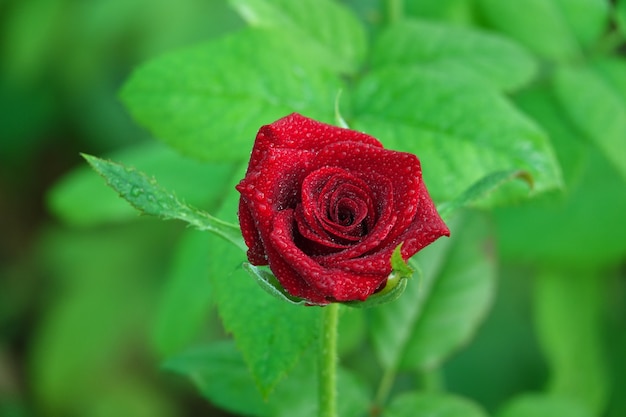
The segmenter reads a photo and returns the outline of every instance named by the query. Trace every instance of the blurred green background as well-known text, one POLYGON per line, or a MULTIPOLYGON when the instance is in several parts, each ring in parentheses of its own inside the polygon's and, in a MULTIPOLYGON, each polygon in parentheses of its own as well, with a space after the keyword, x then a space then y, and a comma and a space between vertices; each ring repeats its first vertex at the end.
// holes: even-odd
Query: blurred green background
MULTIPOLYGON (((179 156, 157 142, 133 122, 115 96, 134 67, 163 52, 215 37, 244 26, 224 0, 1 0, 0 5, 0 416, 168 416, 227 415, 204 401, 187 381, 158 369, 160 361, 184 348, 192 334, 208 339, 224 336, 203 290, 207 260, 202 257, 206 238, 179 225, 137 216, 85 166, 79 151, 130 162, 156 176, 164 185, 174 187, 191 202, 210 210, 235 168, 227 166, 206 166, 179 156), (189 323, 164 344, 161 332, 172 327, 161 320, 163 307, 177 290, 177 276, 195 276, 194 298, 180 309, 196 309, 205 320, 189 323)), ((448 389, 473 398, 492 412, 516 394, 549 389, 568 393, 586 390, 584 395, 614 417, 626 415, 626 231, 623 222, 626 194, 624 182, 599 153, 581 141, 556 148, 571 194, 541 199, 532 205, 495 211, 502 257, 498 291, 493 310, 473 343, 444 367, 448 389), (597 201, 606 201, 607 212, 593 216, 597 201), (561 240, 550 239, 553 233, 562 233, 561 240), (548 238, 536 238, 547 230, 548 238)), ((516 37, 515 30, 489 23, 489 16, 477 16, 470 1, 449 0, 437 2, 412 2, 410 13, 455 24, 488 26, 516 37)), ((518 107, 539 121, 555 141, 563 135, 563 125, 555 122, 554 110, 531 89, 513 97, 518 107)), ((382 1, 346 1, 374 31, 383 17, 382 1)))
MULTIPOLYGON (((66 208, 55 206, 49 189, 66 173, 85 164, 78 152, 106 155, 121 149, 138 149, 155 145, 147 133, 134 124, 117 98, 117 92, 134 67, 153 56, 234 30, 244 25, 223 0, 146 1, 142 0, 9 0, 0 2, 0 416, 139 416, 222 415, 201 399, 187 382, 159 371, 160 354, 150 342, 157 302, 162 295, 165 277, 173 272, 172 253, 184 226, 139 217, 123 203, 113 207, 106 206, 112 195, 96 175, 87 190, 77 189, 74 211, 80 212, 85 193, 96 187, 95 195, 104 194, 102 212, 111 214, 110 221, 71 223, 57 215, 66 208), (115 213, 122 211, 123 222, 116 220, 115 213)), ((83 178, 94 175, 86 169, 73 174, 83 178)), ((168 153, 163 146, 155 152, 168 153)), ((190 175, 188 170, 177 175, 190 175)))

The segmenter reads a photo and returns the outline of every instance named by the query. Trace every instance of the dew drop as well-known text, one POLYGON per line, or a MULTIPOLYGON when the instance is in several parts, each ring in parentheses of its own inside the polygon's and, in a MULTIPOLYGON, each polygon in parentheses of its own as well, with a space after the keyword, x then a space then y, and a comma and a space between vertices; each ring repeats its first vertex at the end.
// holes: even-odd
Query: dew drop
POLYGON ((263 201, 265 198, 265 194, 261 191, 260 190, 256 190, 255 195, 255 199, 258 201, 263 201))
POLYGON ((143 188, 139 187, 132 187, 130 192, 131 196, 136 197, 138 197, 144 193, 144 192, 143 188))

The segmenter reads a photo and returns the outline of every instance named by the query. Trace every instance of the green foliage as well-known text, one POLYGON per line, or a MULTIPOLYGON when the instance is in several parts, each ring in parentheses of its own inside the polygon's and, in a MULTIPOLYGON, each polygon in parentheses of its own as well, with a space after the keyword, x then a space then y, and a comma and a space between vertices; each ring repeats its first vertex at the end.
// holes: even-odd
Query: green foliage
POLYGON ((204 212, 198 210, 178 200, 176 196, 160 187, 155 180, 133 168, 127 168, 122 165, 87 155, 83 155, 92 167, 106 180, 109 185, 138 210, 145 214, 159 217, 166 220, 175 219, 184 221, 200 230, 213 232, 241 248, 245 248, 237 226, 220 220, 204 212))
POLYGON ((205 233, 194 230, 188 230, 179 241, 173 257, 171 266, 168 271, 166 281, 161 291, 158 309, 156 313, 152 330, 152 342, 156 351, 163 357, 167 357, 179 352, 189 346, 196 338, 210 316, 212 293, 210 282, 208 278, 210 260, 206 256, 210 249, 210 237, 205 233))
POLYGON ((524 3, 524 13, 520 13, 519 4, 512 2, 503 2, 496 0, 478 0, 480 11, 492 27, 516 39, 543 58, 561 62, 582 57, 583 48, 591 46, 598 39, 605 29, 608 20, 609 8, 608 2, 604 1, 590 0, 570 1, 566 0, 529 0, 524 3))
POLYGON ((606 160, 599 150, 591 145, 589 140, 577 130, 561 108, 546 91, 539 90, 520 97, 519 105, 541 123, 550 134, 561 164, 567 168, 565 172, 568 188, 565 194, 545 195, 521 205, 496 209, 498 237, 502 256, 507 259, 538 262, 549 265, 583 266, 609 264, 621 260, 626 253, 626 228, 619 227, 626 204, 623 192, 625 183, 622 176, 606 160))
MULTIPOLYGON (((317 403, 317 391, 314 367, 314 358, 307 354, 288 377, 281 381, 267 398, 261 397, 241 355, 230 342, 219 342, 193 349, 171 359, 164 364, 165 368, 190 377, 203 396, 219 406, 232 412, 258 417, 312 417, 316 415, 317 403)), ((367 398, 363 388, 352 375, 342 369, 339 374, 339 411, 341 416, 352 417, 360 416, 365 410, 367 398)))
POLYGON ((419 370, 435 369, 451 353, 467 342, 485 315, 494 293, 495 273, 493 258, 488 246, 488 225, 484 218, 471 216, 453 224, 451 231, 454 241, 442 240, 423 250, 417 257, 423 271, 424 278, 418 283, 410 282, 405 294, 396 302, 374 309, 371 314, 372 324, 371 333, 377 354, 384 367, 390 369, 400 368, 419 370))
MULTIPOLYGON (((110 155, 111 159, 146 172, 155 173, 158 182, 168 189, 175 190, 178 195, 191 205, 211 209, 226 191, 222 185, 224 181, 233 175, 233 166, 226 164, 203 164, 184 157, 156 141, 125 148, 110 155)), ((110 189, 101 186, 102 182, 88 166, 83 166, 67 175, 48 192, 48 204, 53 213, 66 223, 82 227, 133 220, 137 217, 137 211, 110 189)))
POLYGON ((383 417, 428 417, 432 416, 451 417, 486 417, 487 415, 479 406, 465 399, 445 394, 434 394, 407 394, 397 397, 383 414, 383 417))
POLYGON ((454 68, 460 66, 474 75, 483 78, 497 88, 512 90, 528 83, 533 77, 536 69, 534 60, 527 52, 515 43, 503 37, 467 28, 416 20, 406 20, 390 27, 378 37, 372 51, 372 64, 375 68, 388 66, 422 67, 440 64, 435 68, 446 67, 441 64, 447 64, 454 68))
POLYGON ((136 415, 172 416, 168 397, 159 398, 155 384, 148 380, 138 378, 133 369, 123 361, 128 352, 147 352, 145 345, 135 346, 135 341, 145 339, 156 295, 155 282, 160 282, 167 251, 165 243, 172 235, 166 223, 144 223, 113 227, 91 234, 54 229, 42 236, 40 255, 37 261, 48 276, 53 277, 52 288, 66 289, 50 300, 46 316, 41 319, 29 355, 33 392, 52 414, 62 414, 71 412, 97 416, 97 409, 135 407, 141 402, 143 410, 136 415), (75 393, 76 397, 69 400, 67 392, 75 393), (111 380, 119 382, 113 386, 109 385, 111 380))
POLYGON ((295 2, 288 0, 229 0, 230 4, 234 7, 248 24, 253 27, 276 29, 287 32, 297 41, 301 49, 305 49, 333 68, 342 72, 353 73, 357 71, 364 57, 366 49, 366 40, 364 28, 351 12, 341 5, 333 1, 327 0, 302 0, 295 2))
POLYGON ((358 86, 354 97, 355 119, 351 126, 368 132, 381 139, 386 146, 417 154, 422 162, 425 181, 435 200, 448 200, 454 198, 481 178, 498 171, 521 169, 528 171, 533 178, 536 192, 540 192, 560 186, 560 171, 546 135, 537 125, 522 115, 498 93, 479 82, 475 83, 462 76, 457 77, 423 68, 389 68, 373 72, 364 78, 358 86))
POLYGON ((445 221, 456 211, 465 207, 471 207, 474 203, 485 199, 495 191, 499 189, 508 182, 518 179, 524 180, 528 186, 532 189, 533 184, 532 179, 525 171, 505 171, 503 172, 496 172, 487 176, 480 180, 460 195, 453 200, 442 204, 438 208, 438 212, 445 221))
POLYGON ((617 21, 620 26, 622 34, 626 37, 626 2, 623 0, 618 0, 617 3, 617 11, 616 9, 617 17, 617 21))
POLYGON ((302 48, 297 39, 285 36, 279 30, 265 29, 248 29, 208 43, 166 55, 139 68, 127 83, 122 92, 122 98, 134 117, 162 140, 185 154, 198 159, 217 161, 247 159, 256 133, 259 127, 295 111, 321 120, 332 121, 332 101, 343 83, 329 70, 330 63, 322 59, 315 53, 302 48), (278 55, 289 59, 275 59, 278 55))
MULTIPOLYGON (((260 288, 240 266, 232 274, 220 275, 211 274, 211 282, 215 291, 215 297, 220 315, 227 330, 232 332, 238 347, 251 370, 254 379, 264 396, 267 396, 278 382, 294 365, 303 352, 317 336, 319 327, 319 309, 296 306, 271 297, 260 288)), ((221 255, 211 259, 218 259, 226 265, 234 266, 241 262, 241 253, 224 245, 216 246, 210 255, 221 255), (233 264, 230 260, 238 259, 233 264)), ((222 270, 226 267, 221 265, 222 270)))
POLYGON ((580 269, 571 271, 567 270, 546 272, 537 277, 535 285, 537 332, 553 375, 548 386, 550 392, 557 396, 579 402, 595 415, 599 414, 605 409, 609 391, 609 384, 607 372, 603 357, 603 343, 601 330, 602 303, 605 287, 601 277, 597 274, 580 269))
POLYGON ((575 401, 547 395, 527 394, 514 399, 501 410, 496 417, 550 417, 557 416, 580 417, 591 417, 597 415, 587 411, 575 401))
POLYGON ((620 173, 626 180, 626 137, 624 133, 626 129, 626 61, 620 60, 602 62, 600 68, 605 69, 605 74, 598 74, 590 69, 577 69, 563 68, 555 74, 555 92, 561 105, 574 124, 604 153, 607 159, 613 163, 620 173))

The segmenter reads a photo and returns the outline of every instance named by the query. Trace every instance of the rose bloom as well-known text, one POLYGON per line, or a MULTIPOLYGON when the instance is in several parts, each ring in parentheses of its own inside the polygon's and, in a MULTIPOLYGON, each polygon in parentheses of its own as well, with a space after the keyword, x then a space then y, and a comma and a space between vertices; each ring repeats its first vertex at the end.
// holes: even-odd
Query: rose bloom
POLYGON ((395 248, 402 243, 401 254, 405 261, 426 246, 442 236, 449 236, 449 230, 437 212, 424 183, 418 158, 412 154, 384 149, 378 140, 364 133, 328 125, 294 113, 261 128, 256 138, 245 178, 236 187, 240 194, 239 218, 243 236, 248 248, 248 259, 252 265, 268 265, 286 292, 315 304, 364 300, 384 287, 392 270, 390 259, 395 248))

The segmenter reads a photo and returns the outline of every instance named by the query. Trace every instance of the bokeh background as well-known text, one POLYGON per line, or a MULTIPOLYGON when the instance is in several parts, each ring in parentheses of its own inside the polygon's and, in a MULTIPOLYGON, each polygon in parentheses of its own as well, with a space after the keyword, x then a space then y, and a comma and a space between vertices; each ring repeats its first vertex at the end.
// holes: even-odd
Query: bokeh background
MULTIPOLYGON (((140 217, 122 203, 110 204, 112 192, 88 168, 78 152, 122 158, 151 149, 144 164, 147 171, 159 165, 159 155, 169 152, 132 121, 117 98, 117 92, 134 67, 159 54, 233 31, 245 25, 223 0, 0 0, 0 417, 53 416, 143 416, 150 417, 227 415, 202 400, 188 381, 159 369, 159 363, 177 347, 159 345, 159 305, 172 289, 168 284, 172 276, 194 270, 177 250, 181 235, 194 239, 182 225, 140 217), (85 194, 92 199, 88 213, 83 208, 85 194)), ((538 328, 533 320, 538 310, 550 311, 552 286, 535 286, 536 265, 552 255, 541 255, 552 250, 566 264, 577 248, 558 248, 539 236, 527 259, 520 259, 518 245, 529 245, 533 240, 517 240, 515 236, 528 227, 547 228, 552 218, 538 208, 540 215, 511 211, 497 212, 503 244, 498 293, 491 313, 472 344, 456 356, 445 368, 447 386, 453 391, 473 398, 492 411, 515 393, 542 390, 550 383, 548 353, 541 349, 537 334, 555 332, 569 319, 556 317, 553 328, 538 328)), ((626 274, 624 224, 611 221, 624 216, 626 190, 616 174, 608 173, 599 180, 584 176, 586 187, 612 196, 613 212, 596 226, 613 239, 607 247, 591 248, 590 260, 570 264, 574 291, 569 303, 575 307, 569 323, 600 334, 601 344, 590 348, 603 380, 610 380, 613 390, 599 393, 613 417, 626 415, 624 388, 626 381, 626 274), (596 291, 599 295, 590 301, 575 296, 596 291), (600 274, 603 285, 593 285, 600 274)), ((414 7, 421 16, 461 24, 481 23, 472 12, 471 1, 447 0, 414 7)), ((381 1, 346 1, 373 30, 383 18, 381 1)), ((586 223, 597 202, 584 193, 574 206, 573 225, 586 223)), ((220 336, 221 328, 212 310, 199 325, 207 338, 220 336)), ((185 184, 185 177, 204 172, 202 167, 182 161, 174 183, 185 184)), ((221 186, 219 171, 206 179, 207 190, 221 186)), ((563 280, 564 270, 561 264, 552 271, 541 268, 543 273, 563 280)), ((563 217, 559 209, 546 203, 552 216, 563 217)), ((592 166, 609 168, 599 155, 592 166)), ((518 102, 536 111, 521 95, 518 102)))

